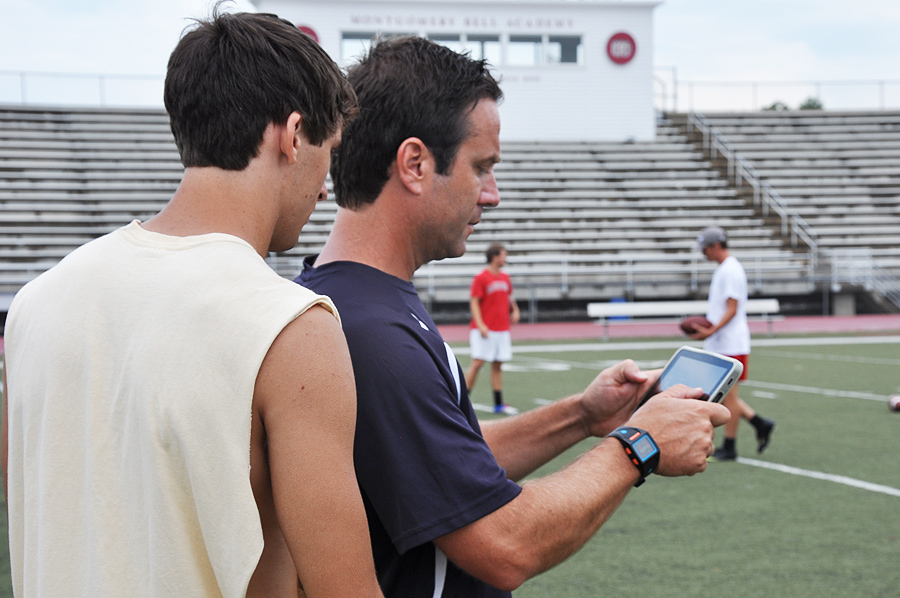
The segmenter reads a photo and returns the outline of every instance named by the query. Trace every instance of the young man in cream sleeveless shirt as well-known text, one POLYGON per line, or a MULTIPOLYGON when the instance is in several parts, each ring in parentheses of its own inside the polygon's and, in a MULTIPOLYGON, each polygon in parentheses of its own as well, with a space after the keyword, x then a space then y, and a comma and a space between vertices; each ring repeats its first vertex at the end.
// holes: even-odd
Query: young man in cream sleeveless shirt
POLYGON ((85 245, 21 290, 12 305, 6 330, 8 396, 3 438, 13 585, 16 596, 297 597, 299 580, 308 596, 379 596, 363 506, 354 475, 352 453, 356 413, 355 390, 348 351, 332 301, 278 276, 263 260, 267 252, 293 248, 317 201, 325 198, 324 180, 344 122, 356 112, 356 98, 332 60, 307 36, 274 15, 217 13, 184 36, 170 58, 164 98, 186 173, 167 207, 145 223, 137 221, 85 245))

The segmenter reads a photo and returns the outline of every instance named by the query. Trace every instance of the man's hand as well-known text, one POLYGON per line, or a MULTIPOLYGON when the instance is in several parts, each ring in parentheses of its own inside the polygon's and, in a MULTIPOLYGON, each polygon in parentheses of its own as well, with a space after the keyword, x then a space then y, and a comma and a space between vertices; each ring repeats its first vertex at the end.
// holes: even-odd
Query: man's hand
POLYGON ((588 433, 593 436, 604 436, 622 424, 630 418, 640 399, 655 381, 660 372, 644 372, 630 359, 621 362, 601 372, 582 393, 581 404, 585 411, 589 429, 588 433))
POLYGON ((692 400, 702 395, 702 390, 677 385, 649 399, 628 421, 628 425, 644 429, 650 433, 660 450, 660 462, 656 473, 665 476, 693 475, 706 469, 707 459, 714 451, 714 428, 725 424, 730 418, 730 411, 722 405, 706 401, 692 400))
POLYGON ((530 410, 515 417, 482 422, 482 432, 499 464, 506 470, 510 479, 519 480, 588 436, 602 437, 627 421, 632 415, 639 401, 659 375, 659 371, 642 372, 632 360, 626 360, 601 372, 582 393, 569 396, 542 407, 530 410))
MULTIPOLYGON (((565 559, 584 544, 617 508, 635 482, 635 471, 617 440, 602 441, 566 467, 550 476, 526 481, 518 497, 493 512, 435 541, 453 563, 476 577, 498 587, 514 589, 526 579, 565 559)), ((661 450, 661 460, 656 472, 667 476, 692 475, 703 470, 713 449, 712 436, 714 427, 728 421, 729 411, 720 405, 697 400, 704 392, 679 385, 655 396, 632 415, 632 410, 658 373, 641 371, 629 360, 600 373, 585 392, 524 413, 514 418, 485 422, 492 438, 503 437, 501 465, 512 463, 513 478, 525 475, 580 440, 574 432, 584 433, 584 412, 590 408, 597 434, 603 433, 602 421, 625 423, 648 430, 661 450), (559 426, 563 421, 573 421, 573 426, 559 426)))
POLYGON ((714 334, 716 330, 716 326, 712 326, 707 328, 699 326, 695 326, 694 331, 688 336, 695 340, 704 340, 714 334))

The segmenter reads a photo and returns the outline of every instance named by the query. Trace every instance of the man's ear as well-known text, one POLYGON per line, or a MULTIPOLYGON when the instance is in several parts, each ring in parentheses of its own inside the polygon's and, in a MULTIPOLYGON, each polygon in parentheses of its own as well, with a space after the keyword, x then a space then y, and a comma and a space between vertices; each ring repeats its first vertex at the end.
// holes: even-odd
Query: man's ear
POLYGON ((293 164, 297 159, 301 145, 305 141, 305 137, 302 131, 302 117, 298 112, 293 112, 289 115, 285 124, 280 133, 280 147, 281 151, 287 158, 289 163, 293 164))
POLYGON ((408 190, 415 194, 422 194, 430 177, 434 174, 434 159, 432 154, 425 144, 419 138, 411 137, 403 141, 397 151, 396 164, 399 180, 408 190))

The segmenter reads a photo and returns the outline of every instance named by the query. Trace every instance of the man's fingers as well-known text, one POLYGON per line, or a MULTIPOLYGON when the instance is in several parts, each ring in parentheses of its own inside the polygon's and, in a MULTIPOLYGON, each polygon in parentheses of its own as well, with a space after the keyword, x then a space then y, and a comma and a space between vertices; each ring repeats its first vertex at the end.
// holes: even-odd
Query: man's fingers
POLYGON ((642 370, 631 360, 625 360, 621 365, 625 380, 629 382, 641 384, 645 382, 649 379, 648 373, 642 370))
POLYGON ((677 384, 663 391, 665 395, 675 398, 698 399, 704 395, 704 392, 702 388, 692 388, 682 384, 677 384))
POLYGON ((723 405, 716 403, 708 403, 711 410, 710 419, 714 426, 722 426, 730 420, 731 414, 729 410, 723 405))

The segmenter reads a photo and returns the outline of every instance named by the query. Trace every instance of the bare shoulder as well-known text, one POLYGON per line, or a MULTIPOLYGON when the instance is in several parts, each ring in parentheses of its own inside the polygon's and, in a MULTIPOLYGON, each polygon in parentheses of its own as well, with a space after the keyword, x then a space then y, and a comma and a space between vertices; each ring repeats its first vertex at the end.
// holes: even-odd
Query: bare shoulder
POLYGON ((272 347, 276 351, 287 348, 314 356, 319 353, 319 349, 346 351, 346 342, 340 324, 337 319, 328 309, 321 305, 314 305, 291 322, 282 330, 272 347))
POLYGON ((254 400, 256 410, 264 417, 268 414, 267 428, 274 423, 272 416, 284 416, 289 418, 320 417, 327 414, 355 423, 355 386, 349 352, 339 321, 325 307, 314 306, 287 325, 273 342, 262 364, 257 377, 254 400))

